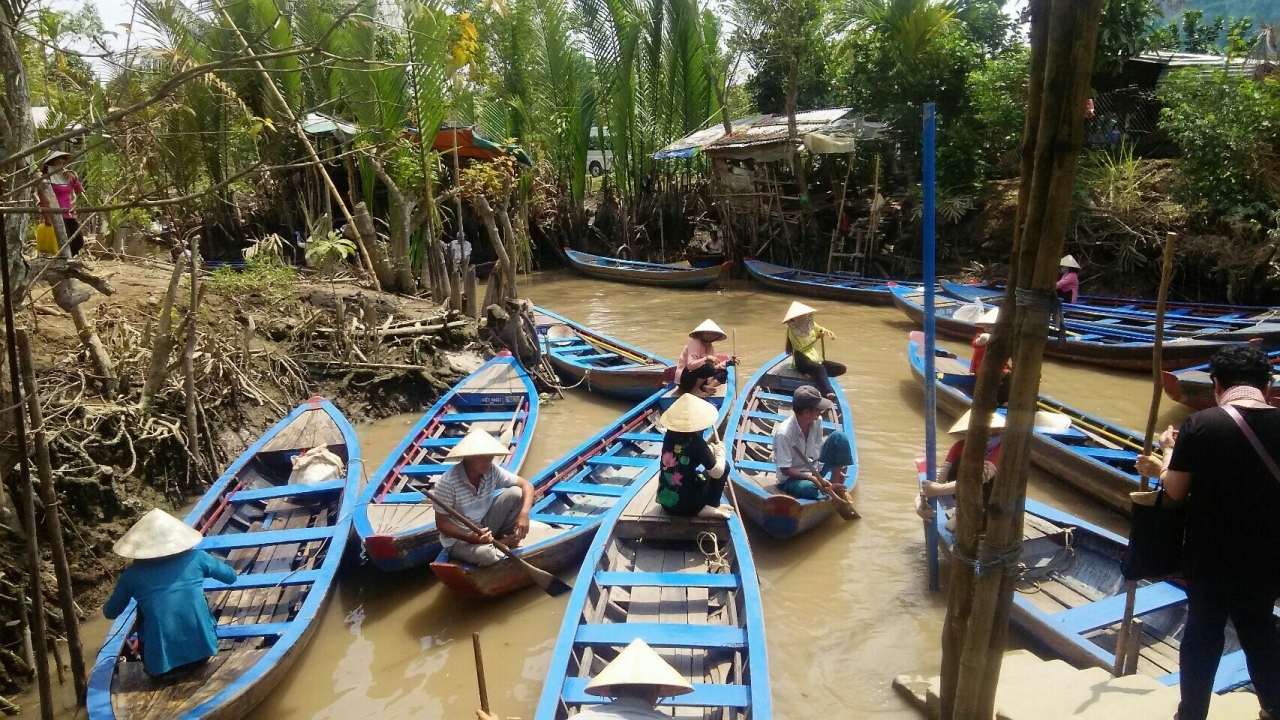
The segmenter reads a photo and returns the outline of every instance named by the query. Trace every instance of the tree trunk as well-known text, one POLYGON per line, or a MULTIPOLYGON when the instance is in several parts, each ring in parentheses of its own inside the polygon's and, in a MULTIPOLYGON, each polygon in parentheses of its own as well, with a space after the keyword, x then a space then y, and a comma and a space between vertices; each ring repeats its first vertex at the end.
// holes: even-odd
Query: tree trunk
POLYGON ((472 199, 472 203, 481 216, 498 259, 494 272, 496 276, 498 291, 497 296, 492 298, 492 303, 505 307, 505 301, 517 297, 511 290, 514 286, 514 270, 511 259, 503 242, 496 223, 495 214, 486 197, 481 194, 475 194, 472 199))
POLYGON ((365 237, 364 247, 367 251, 367 257, 372 266, 374 274, 378 282, 378 288, 392 288, 395 284, 395 276, 380 243, 377 238, 376 227, 365 203, 361 202, 353 208, 354 226, 358 237, 365 237))
POLYGON ((802 212, 807 194, 807 182, 805 176, 805 171, 798 144, 799 140, 796 122, 798 90, 798 74, 804 51, 802 46, 798 46, 792 51, 788 77, 786 100, 786 110, 788 117, 788 142, 793 151, 791 162, 793 171, 799 190, 802 212))
POLYGON ((193 358, 198 337, 199 266, 199 234, 193 234, 190 241, 190 296, 186 327, 187 333, 183 356, 186 436, 187 452, 187 487, 190 491, 199 485, 199 443, 196 392, 195 386, 193 358))
POLYGON ((414 289, 414 281, 410 253, 411 219, 417 204, 405 196, 395 181, 385 170, 381 162, 374 158, 368 158, 369 162, 376 175, 386 188, 390 205, 390 242, 392 274, 392 282, 383 286, 395 292, 410 294, 414 289))
MULTIPOLYGON (((22 57, 11 28, 18 26, 21 18, 6 18, 7 22, 0 23, 0 69, 3 73, 5 90, 0 100, 0 137, 8 154, 36 144, 35 131, 31 115, 31 98, 22 57)), ((24 213, 7 217, 4 249, 9 257, 11 280, 15 298, 24 297, 29 279, 28 269, 23 254, 28 218, 24 213)), ((12 174, 8 182, 3 184, 5 200, 14 205, 29 205, 32 197, 30 182, 32 178, 31 163, 28 157, 10 155, 1 168, 6 175, 12 174), (20 188, 11 192, 7 188, 20 188)))
POLYGON ((184 269, 183 264, 175 261, 174 267, 162 306, 157 329, 152 341, 151 356, 141 392, 139 403, 139 411, 144 417, 148 414, 153 398, 165 381, 170 357, 176 343, 173 333, 172 324, 173 310, 184 269))

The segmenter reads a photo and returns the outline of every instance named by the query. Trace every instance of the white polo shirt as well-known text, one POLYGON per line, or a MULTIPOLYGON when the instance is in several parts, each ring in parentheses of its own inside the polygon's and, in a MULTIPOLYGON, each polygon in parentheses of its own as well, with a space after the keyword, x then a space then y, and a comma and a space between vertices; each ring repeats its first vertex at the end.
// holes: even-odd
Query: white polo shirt
POLYGON ((820 417, 811 424, 807 438, 802 432, 794 414, 775 427, 773 435, 773 456, 775 465, 779 468, 778 483, 782 483, 789 479, 780 471, 789 468, 801 472, 810 472, 797 450, 801 450, 815 467, 819 467, 817 460, 821 452, 823 437, 820 417))
MULTIPOLYGON (((495 463, 481 478, 479 487, 474 487, 468 479, 462 463, 458 463, 445 472, 432 491, 438 499, 463 515, 477 525, 483 526, 485 517, 493 503, 495 492, 500 489, 518 485, 518 476, 495 463)), ((446 549, 453 546, 458 540, 440 532, 441 545, 446 549)))

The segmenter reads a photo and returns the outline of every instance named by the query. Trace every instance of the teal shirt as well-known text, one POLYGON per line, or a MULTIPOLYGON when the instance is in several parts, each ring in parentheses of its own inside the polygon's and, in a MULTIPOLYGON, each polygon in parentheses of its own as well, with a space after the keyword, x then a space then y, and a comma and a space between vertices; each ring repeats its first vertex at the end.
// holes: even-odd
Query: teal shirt
POLYGON ((233 583, 237 573, 228 565, 198 548, 175 555, 148 560, 137 560, 120 575, 112 595, 103 606, 103 614, 113 620, 126 610, 130 600, 136 601, 141 619, 139 634, 145 668, 150 675, 159 675, 177 667, 213 656, 217 654, 216 622, 208 607, 202 585, 207 577, 226 583, 233 583))

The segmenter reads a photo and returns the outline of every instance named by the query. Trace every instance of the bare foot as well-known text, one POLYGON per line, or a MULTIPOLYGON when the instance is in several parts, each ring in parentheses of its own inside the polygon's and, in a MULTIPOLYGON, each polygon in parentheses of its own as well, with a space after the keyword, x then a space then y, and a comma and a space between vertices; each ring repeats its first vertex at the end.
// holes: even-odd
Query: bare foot
POLYGON ((837 399, 837 395, 836 397, 835 393, 832 392, 825 395, 826 399, 830 400, 834 403, 837 399))

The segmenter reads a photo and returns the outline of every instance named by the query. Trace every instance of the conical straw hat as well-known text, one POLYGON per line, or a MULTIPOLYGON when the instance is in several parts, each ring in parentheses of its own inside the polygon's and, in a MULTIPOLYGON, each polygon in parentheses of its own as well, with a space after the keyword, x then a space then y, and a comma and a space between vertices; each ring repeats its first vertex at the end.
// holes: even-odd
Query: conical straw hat
POLYGON ((815 309, 797 301, 793 301, 782 321, 784 323, 788 322, 793 319, 806 315, 816 313, 815 309))
POLYGON ((116 554, 127 558, 143 560, 171 556, 195 548, 204 537, 199 531, 157 508, 150 511, 138 521, 115 543, 113 550, 116 554))
MULTIPOLYGON (((950 434, 962 434, 967 432, 970 425, 971 415, 971 411, 966 411, 947 432, 950 434)), ((1005 417, 999 414, 994 414, 991 418, 989 426, 992 430, 1005 427, 1005 417)))
POLYGON ((1064 414, 1048 411, 1036 411, 1034 421, 1035 431, 1047 434, 1058 434, 1066 432, 1071 428, 1072 422, 1070 417, 1064 414))
POLYGON ((506 456, 511 454, 509 449, 498 441, 486 430, 475 429, 468 432, 461 441, 446 454, 446 459, 458 459, 475 456, 506 456))
POLYGON ((633 641, 593 679, 583 688, 587 694, 604 697, 617 697, 617 686, 634 685, 655 686, 661 698, 692 693, 694 688, 685 678, 642 640, 637 638, 633 641))
POLYGON ((700 333, 712 333, 718 335, 715 341, 724 340, 728 335, 713 320, 707 319, 688 334, 692 337, 700 333))
POLYGON ((718 409, 711 403, 694 395, 687 393, 680 396, 660 417, 662 425, 667 431, 686 432, 699 432, 711 427, 716 421, 718 417, 718 409))
POLYGON ((1077 269, 1081 267, 1073 256, 1074 255, 1067 255, 1060 259, 1059 267, 1065 267, 1077 269))

